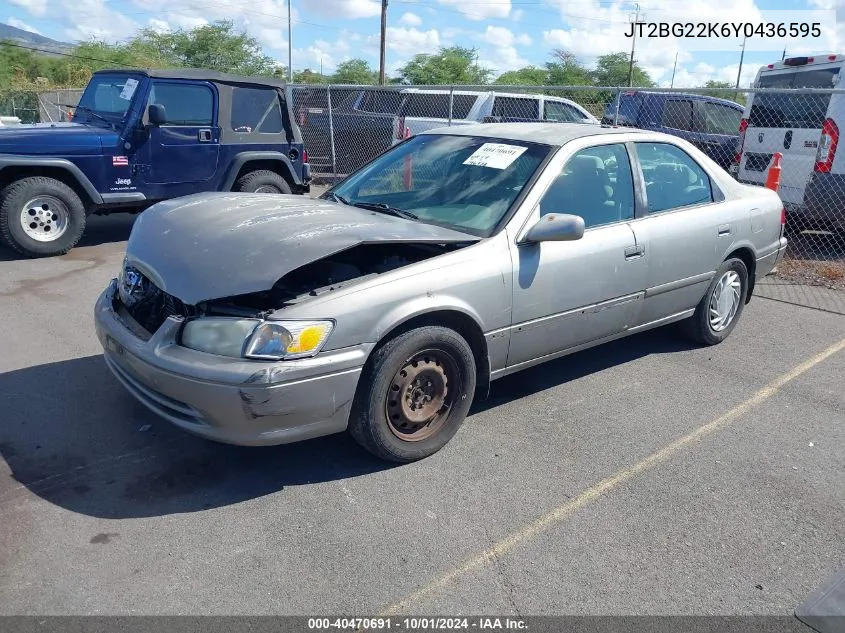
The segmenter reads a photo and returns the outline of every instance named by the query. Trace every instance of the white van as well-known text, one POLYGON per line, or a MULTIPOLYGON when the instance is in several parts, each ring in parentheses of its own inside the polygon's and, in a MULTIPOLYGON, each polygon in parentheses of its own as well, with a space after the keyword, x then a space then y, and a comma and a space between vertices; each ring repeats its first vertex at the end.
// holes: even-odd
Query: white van
MULTIPOLYGON (((833 224, 845 225, 845 150, 837 152, 839 132, 845 125, 845 94, 815 94, 809 92, 792 94, 778 93, 751 93, 740 124, 740 149, 730 170, 740 182, 764 185, 774 152, 780 152, 783 158, 779 193, 789 214, 792 228, 814 228, 829 227, 833 224)), ((751 88, 838 88, 845 55, 824 54, 785 59, 760 68, 751 88)))
POLYGON ((434 128, 452 125, 466 125, 487 122, 547 121, 600 124, 599 120, 578 104, 568 99, 539 94, 525 94, 489 91, 471 91, 453 90, 451 118, 449 113, 450 90, 431 90, 411 88, 402 90, 403 102, 394 121, 394 145, 409 137, 434 128))

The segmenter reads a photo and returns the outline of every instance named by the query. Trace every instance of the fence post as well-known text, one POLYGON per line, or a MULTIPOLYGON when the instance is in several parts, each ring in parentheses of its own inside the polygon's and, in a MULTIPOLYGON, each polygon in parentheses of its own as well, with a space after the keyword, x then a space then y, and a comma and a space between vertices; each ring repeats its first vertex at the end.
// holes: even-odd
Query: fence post
POLYGON ((330 144, 330 148, 332 168, 332 185, 336 184, 337 180, 337 174, 336 155, 332 107, 331 96, 331 86, 327 85, 327 102, 329 126, 330 144))
POLYGON ((616 89, 615 104, 614 122, 614 126, 618 125, 619 110, 621 99, 621 89, 617 87, 616 89))
POLYGON ((450 85, 449 101, 448 122, 448 126, 451 126, 452 122, 453 114, 453 100, 454 86, 450 85))

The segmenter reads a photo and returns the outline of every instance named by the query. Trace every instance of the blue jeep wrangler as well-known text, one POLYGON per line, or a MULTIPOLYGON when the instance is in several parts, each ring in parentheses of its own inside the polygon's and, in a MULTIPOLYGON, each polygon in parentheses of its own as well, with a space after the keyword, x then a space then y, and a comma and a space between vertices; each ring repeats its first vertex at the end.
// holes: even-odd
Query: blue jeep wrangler
POLYGON ((221 191, 302 194, 310 190, 311 173, 301 135, 291 108, 290 87, 274 79, 237 77, 209 70, 105 70, 94 73, 68 123, 47 123, 0 128, 0 236, 20 253, 32 257, 66 254, 82 236, 88 214, 141 211, 155 202, 198 192, 221 191))

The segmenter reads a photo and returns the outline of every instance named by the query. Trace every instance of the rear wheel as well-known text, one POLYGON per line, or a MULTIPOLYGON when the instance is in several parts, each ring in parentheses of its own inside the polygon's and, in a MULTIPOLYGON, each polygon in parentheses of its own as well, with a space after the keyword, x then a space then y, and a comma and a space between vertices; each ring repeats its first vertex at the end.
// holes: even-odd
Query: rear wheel
POLYGON ((736 257, 725 261, 717 271, 706 292, 697 307, 693 316, 681 323, 684 333, 693 340, 705 345, 715 345, 727 338, 740 318, 748 292, 748 273, 744 262, 736 257))
POLYGON ((45 257, 65 254, 75 246, 83 234, 86 222, 85 206, 75 191, 63 182, 48 177, 31 177, 22 179, 7 186, 0 194, 0 234, 11 247, 28 257, 45 257))
POLYGON ((280 175, 274 172, 267 170, 256 170, 246 174, 239 179, 236 184, 234 190, 238 192, 257 193, 284 194, 292 194, 291 188, 287 181, 280 175))
POLYGON ((476 385, 476 371, 474 355, 466 340, 453 330, 437 326, 426 326, 406 332, 387 342, 374 353, 360 380, 350 420, 350 432, 359 444, 380 458, 396 462, 411 462, 428 456, 440 450, 455 434, 469 411, 476 385))

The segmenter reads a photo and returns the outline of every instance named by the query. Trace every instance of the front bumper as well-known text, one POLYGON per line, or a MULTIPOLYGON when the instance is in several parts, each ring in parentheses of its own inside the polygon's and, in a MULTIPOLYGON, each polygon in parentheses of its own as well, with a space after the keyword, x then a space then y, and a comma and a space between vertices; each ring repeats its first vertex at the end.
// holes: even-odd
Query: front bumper
POLYGON ((105 362, 114 375, 133 396, 154 412, 185 431, 220 442, 242 445, 270 445, 294 442, 345 430, 361 371, 370 350, 369 346, 360 346, 322 353, 314 358, 276 362, 258 361, 222 357, 185 348, 176 342, 183 318, 172 316, 147 340, 135 334, 115 308, 116 280, 112 280, 95 305, 96 332, 104 351, 105 362))

